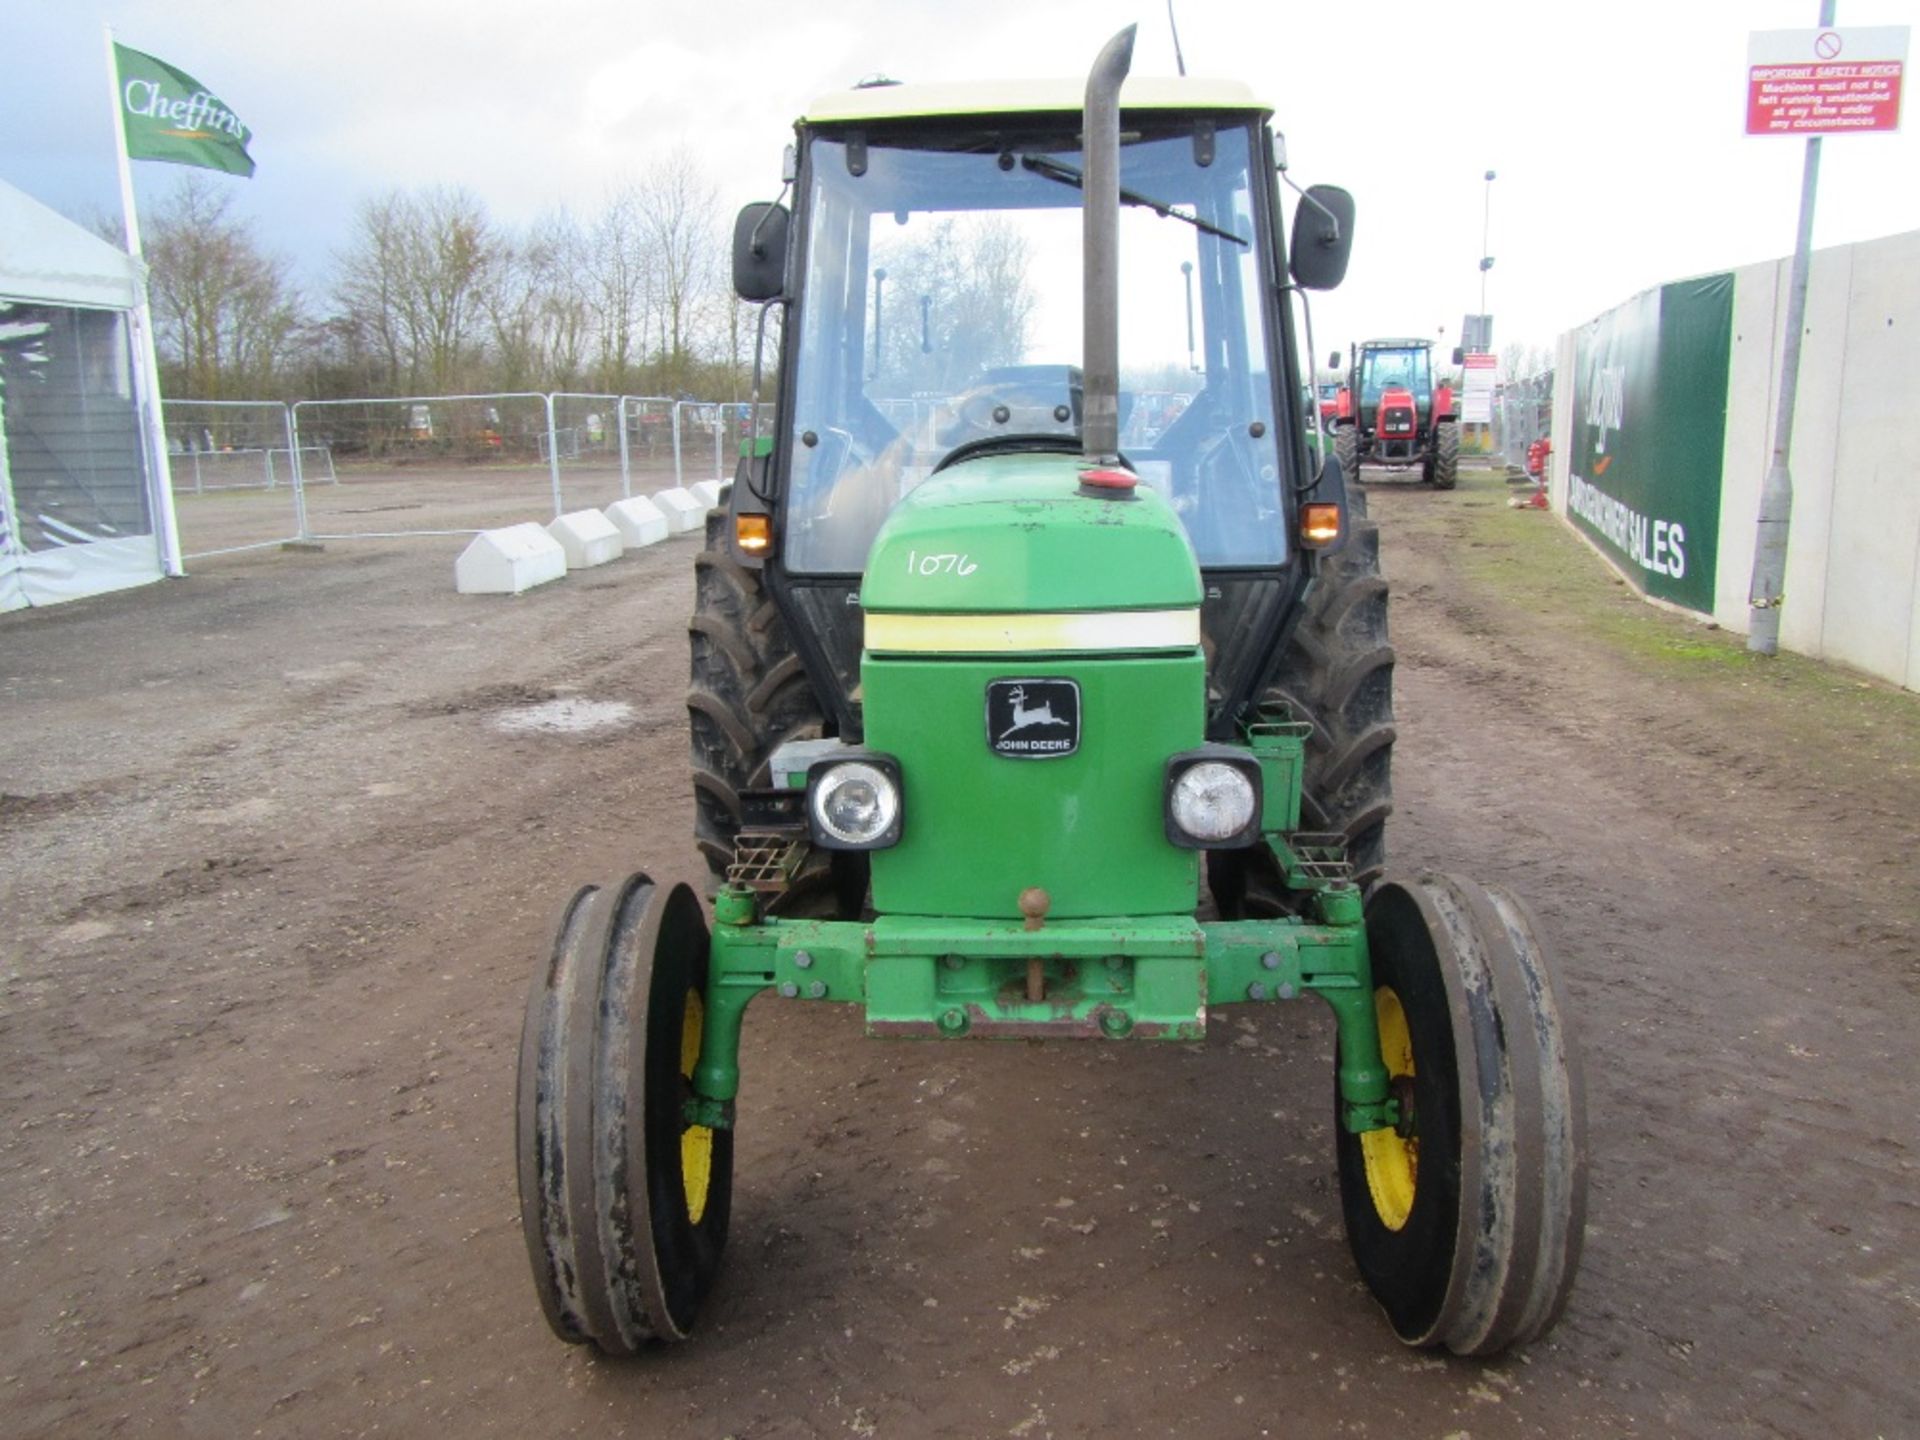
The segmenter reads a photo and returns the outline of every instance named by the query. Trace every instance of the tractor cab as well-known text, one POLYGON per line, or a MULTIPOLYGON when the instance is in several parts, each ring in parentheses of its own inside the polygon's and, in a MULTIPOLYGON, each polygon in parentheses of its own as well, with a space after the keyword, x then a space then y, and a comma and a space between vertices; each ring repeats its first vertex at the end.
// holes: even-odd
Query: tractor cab
MULTIPOLYGON (((859 733, 860 581, 886 518, 929 481, 980 465, 1004 476, 1011 456, 1052 456, 1069 489, 1085 440, 1082 86, 1075 81, 994 86, 896 85, 858 89, 818 100, 799 124, 796 190, 781 293, 787 305, 779 363, 779 430, 734 499, 768 514, 771 543, 749 556, 796 629, 815 638, 801 653, 844 733, 859 733)), ((1295 401, 1308 368, 1291 343, 1270 113, 1236 82, 1153 79, 1128 85, 1118 164, 1118 379, 1112 404, 1119 459, 1176 519, 1206 580, 1203 622, 1211 661, 1209 707, 1217 731, 1227 733, 1273 660, 1283 617, 1311 574, 1295 531, 1300 494, 1318 478, 1305 441, 1312 420, 1295 401)), ((1014 575, 974 582, 984 604, 1022 604, 1014 575)))

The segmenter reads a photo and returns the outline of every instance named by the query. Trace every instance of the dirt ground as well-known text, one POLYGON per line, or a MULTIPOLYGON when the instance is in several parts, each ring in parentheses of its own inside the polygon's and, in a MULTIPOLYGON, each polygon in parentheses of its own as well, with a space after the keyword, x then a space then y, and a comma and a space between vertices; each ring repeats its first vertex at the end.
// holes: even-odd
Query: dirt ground
POLYGON ((661 878, 695 880, 682 701, 693 544, 683 539, 513 600, 453 594, 454 540, 370 542, 210 561, 190 580, 0 620, 0 1435, 561 1434, 722 1437, 935 1436, 1909 1436, 1920 1432, 1920 1161, 1908 1040, 1920 1027, 1920 699, 1801 662, 1754 666, 1724 639, 1631 602, 1553 518, 1505 511, 1503 486, 1483 476, 1452 495, 1378 485, 1399 650, 1396 862, 1506 882, 1530 898, 1556 943, 1587 1053, 1593 1194, 1583 1273, 1560 1329, 1518 1357, 1483 1365, 1402 1350, 1354 1277, 1341 1233, 1330 1124, 1331 1025, 1313 1004, 1218 1014, 1206 1045, 868 1043, 848 1010, 763 1003, 748 1016, 732 1249, 698 1340, 622 1365, 558 1344, 538 1316, 519 1230, 511 1144, 513 1068, 525 984, 572 887, 644 866, 661 878), (583 731, 508 728, 553 699, 615 702, 614 723, 583 731))

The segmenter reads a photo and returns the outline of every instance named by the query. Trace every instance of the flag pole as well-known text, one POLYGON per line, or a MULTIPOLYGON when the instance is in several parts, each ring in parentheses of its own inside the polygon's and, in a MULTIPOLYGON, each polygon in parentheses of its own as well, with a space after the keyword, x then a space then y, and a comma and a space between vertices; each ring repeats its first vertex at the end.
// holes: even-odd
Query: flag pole
POLYGON ((148 464, 151 507, 153 511, 163 573, 174 578, 185 575, 173 497, 147 276, 138 224, 129 154, 127 149, 119 67, 111 23, 103 26, 111 97, 112 125, 116 149, 126 251, 133 262, 137 303, 132 316, 134 365, 148 464))

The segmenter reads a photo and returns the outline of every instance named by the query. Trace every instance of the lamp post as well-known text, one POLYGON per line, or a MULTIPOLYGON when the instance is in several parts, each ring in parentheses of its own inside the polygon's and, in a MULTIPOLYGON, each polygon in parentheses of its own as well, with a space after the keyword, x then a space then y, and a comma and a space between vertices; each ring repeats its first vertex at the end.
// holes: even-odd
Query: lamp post
POLYGON ((1484 175, 1485 184, 1483 207, 1483 235, 1482 256, 1479 263, 1481 278, 1480 312, 1483 331, 1483 344, 1490 348, 1490 341, 1485 337, 1487 308, 1486 297, 1486 277, 1494 262, 1489 252, 1491 183, 1496 179, 1496 172, 1489 168, 1484 175))

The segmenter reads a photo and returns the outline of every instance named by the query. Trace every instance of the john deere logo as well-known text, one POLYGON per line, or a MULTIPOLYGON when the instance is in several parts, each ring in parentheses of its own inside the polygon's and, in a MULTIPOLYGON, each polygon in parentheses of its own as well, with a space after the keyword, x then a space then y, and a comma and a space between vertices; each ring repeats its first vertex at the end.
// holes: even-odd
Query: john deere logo
POLYGON ((1080 739, 1080 695, 1077 683, 1066 679, 1008 679, 989 682, 987 689, 986 726, 988 745, 995 754, 1016 758, 1055 758, 1073 754, 1080 739))

